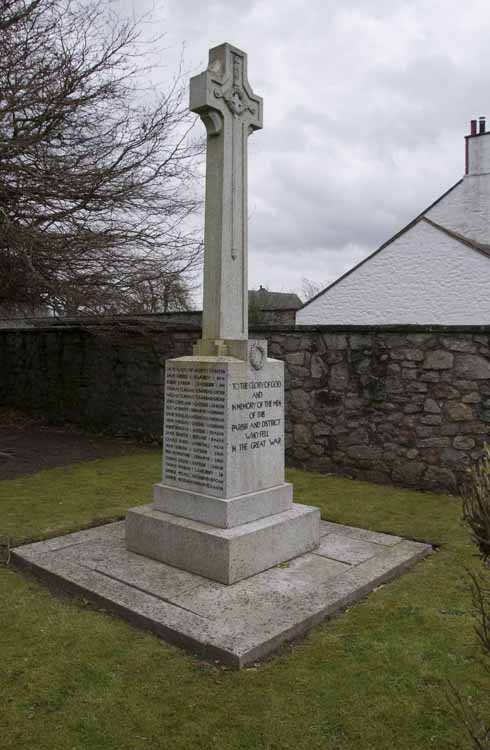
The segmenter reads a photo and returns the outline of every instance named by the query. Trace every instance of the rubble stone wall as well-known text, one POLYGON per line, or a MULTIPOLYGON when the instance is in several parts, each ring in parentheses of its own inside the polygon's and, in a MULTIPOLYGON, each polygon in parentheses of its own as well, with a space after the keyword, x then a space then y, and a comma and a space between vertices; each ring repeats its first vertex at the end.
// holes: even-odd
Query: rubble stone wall
MULTIPOLYGON (((286 406, 286 463, 308 469, 422 489, 457 492, 468 468, 479 456, 490 431, 490 327, 322 327, 265 325, 251 331, 251 337, 269 339, 269 354, 285 362, 286 406)), ((190 354, 200 334, 198 325, 175 325, 162 321, 124 321, 124 325, 69 325, 0 331, 0 403, 57 420, 70 420, 95 428, 157 436, 161 435, 164 394, 163 362, 169 358, 190 354)))
POLYGON ((490 333, 442 329, 429 332, 366 330, 337 331, 319 329, 271 336, 271 355, 285 360, 287 393, 286 454, 288 464, 374 481, 430 490, 456 492, 464 480, 467 468, 479 457, 490 430, 490 333))

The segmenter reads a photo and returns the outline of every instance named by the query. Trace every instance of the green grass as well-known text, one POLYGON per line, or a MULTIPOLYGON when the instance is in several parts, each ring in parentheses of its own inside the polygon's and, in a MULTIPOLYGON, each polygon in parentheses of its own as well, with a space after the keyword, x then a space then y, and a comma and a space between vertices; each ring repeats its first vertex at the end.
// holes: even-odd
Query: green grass
MULTIPOLYGON (((457 687, 466 702, 488 716, 490 707, 490 683, 475 636, 468 580, 463 567, 480 568, 461 521, 458 499, 291 471, 296 500, 320 506, 324 518, 438 543, 439 551, 394 582, 383 587, 339 617, 315 628, 307 638, 259 666, 236 673, 207 665, 164 642, 80 601, 57 598, 44 585, 5 566, 0 568, 0 731, 3 749, 28 750, 190 750, 310 750, 448 748, 451 742, 466 748, 460 723, 447 698, 449 681, 457 687)), ((149 501, 152 484, 160 475, 160 455, 143 454, 47 471, 29 477, 0 483, 1 533, 10 535, 17 543, 49 536, 121 517, 129 506, 149 501)))

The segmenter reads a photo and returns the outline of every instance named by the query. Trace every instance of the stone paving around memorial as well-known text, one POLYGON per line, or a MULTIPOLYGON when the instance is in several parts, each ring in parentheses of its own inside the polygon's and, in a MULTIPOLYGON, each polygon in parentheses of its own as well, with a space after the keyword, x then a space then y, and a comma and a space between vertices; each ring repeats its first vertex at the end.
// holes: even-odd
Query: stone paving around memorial
POLYGON ((77 593, 172 642, 204 657, 218 660, 234 668, 239 668, 269 655, 283 643, 306 633, 311 627, 363 597, 375 588, 400 574, 408 567, 431 553, 431 546, 394 536, 322 521, 320 546, 316 550, 231 585, 224 585, 128 551, 124 541, 124 522, 118 522, 19 547, 12 552, 17 565, 27 568, 65 590, 77 593))

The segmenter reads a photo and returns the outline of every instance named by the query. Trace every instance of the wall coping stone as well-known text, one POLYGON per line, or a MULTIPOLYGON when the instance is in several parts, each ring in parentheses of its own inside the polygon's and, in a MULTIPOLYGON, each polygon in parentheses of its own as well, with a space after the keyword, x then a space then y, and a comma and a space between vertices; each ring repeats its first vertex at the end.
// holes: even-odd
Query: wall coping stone
MULTIPOLYGON (((201 331, 201 311, 181 311, 169 313, 146 313, 134 315, 111 316, 107 315, 58 318, 50 318, 24 319, 25 325, 17 326, 12 318, 12 326, 8 325, 10 319, 3 319, 0 333, 43 331, 50 330, 86 330, 91 327, 106 328, 116 324, 121 332, 134 330, 134 326, 143 326, 149 331, 165 330, 169 332, 178 331, 187 331, 192 332, 201 331), (191 321, 182 318, 196 318, 191 321)), ((460 333, 465 334, 490 333, 490 324, 486 325, 371 324, 361 325, 334 324, 306 325, 263 322, 250 325, 250 330, 258 333, 271 332, 294 334, 313 333, 423 333, 431 334, 438 333, 460 333)))

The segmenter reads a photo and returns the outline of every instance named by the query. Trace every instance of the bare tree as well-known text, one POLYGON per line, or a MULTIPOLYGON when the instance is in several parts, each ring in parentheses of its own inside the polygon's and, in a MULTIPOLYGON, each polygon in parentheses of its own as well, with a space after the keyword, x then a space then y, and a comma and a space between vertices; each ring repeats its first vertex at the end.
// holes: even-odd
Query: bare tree
POLYGON ((125 312, 132 313, 151 313, 177 311, 188 311, 193 309, 192 297, 193 287, 183 279, 181 274, 173 275, 168 273, 157 279, 146 279, 139 286, 135 286, 131 291, 130 297, 128 297, 125 312))
POLYGON ((102 4, 72 0, 0 0, 0 306, 50 307, 56 312, 126 312, 143 293, 171 286, 189 291, 189 281, 201 260, 201 243, 187 220, 199 207, 193 181, 201 142, 188 139, 195 118, 188 113, 184 88, 178 75, 164 95, 142 89, 142 63, 138 25, 109 16, 102 4))
POLYGON ((301 288, 299 295, 304 302, 308 301, 314 297, 319 294, 326 285, 312 280, 306 277, 302 277, 301 288))

